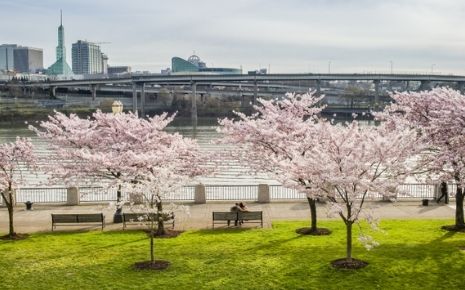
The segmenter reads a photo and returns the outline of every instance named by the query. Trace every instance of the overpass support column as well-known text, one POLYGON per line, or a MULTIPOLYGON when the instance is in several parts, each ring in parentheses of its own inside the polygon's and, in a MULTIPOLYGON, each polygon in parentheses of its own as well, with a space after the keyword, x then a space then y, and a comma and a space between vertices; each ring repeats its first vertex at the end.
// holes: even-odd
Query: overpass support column
POLYGON ((49 90, 50 90, 50 96, 54 98, 56 97, 56 89, 58 89, 54 86, 51 86, 49 90))
POLYGON ((462 93, 464 93, 465 86, 465 82, 460 81, 458 82, 457 83, 457 90, 461 92, 462 93))
POLYGON ((141 116, 144 117, 145 117, 145 104, 146 106, 145 97, 145 83, 142 83, 141 88, 141 103, 140 107, 141 111, 141 116))
POLYGON ((191 117, 194 128, 195 127, 197 126, 198 117, 197 106, 197 101, 196 92, 197 84, 194 82, 192 82, 191 87, 191 110, 191 117))
POLYGON ((137 84, 134 82, 132 85, 132 110, 134 114, 138 114, 137 105, 137 84))
POLYGON ((421 81, 420 88, 419 86, 419 91, 427 91, 432 89, 431 84, 432 83, 428 80, 424 80, 426 81, 421 81))
POLYGON ((96 99, 97 91, 97 85, 93 84, 95 85, 91 85, 91 89, 92 99, 93 103, 96 99))
POLYGON ((256 105, 256 103, 258 96, 258 87, 256 79, 254 82, 254 93, 252 103, 252 105, 256 105))
POLYGON ((321 80, 316 80, 316 92, 318 96, 321 94, 321 80))
POLYGON ((374 100, 374 104, 371 106, 376 110, 377 110, 379 106, 380 87, 380 80, 374 80, 375 90, 374 100))
POLYGON ((403 90, 408 91, 409 91, 410 85, 410 81, 406 80, 408 81, 405 81, 405 89, 403 90))

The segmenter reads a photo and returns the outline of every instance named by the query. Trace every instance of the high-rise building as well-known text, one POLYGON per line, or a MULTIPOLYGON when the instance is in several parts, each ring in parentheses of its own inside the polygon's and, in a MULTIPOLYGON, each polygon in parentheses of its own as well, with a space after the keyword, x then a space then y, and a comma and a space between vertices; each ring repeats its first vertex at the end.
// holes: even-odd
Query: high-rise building
POLYGON ((108 56, 106 54, 102 53, 102 73, 104 74, 108 74, 108 56))
POLYGON ((78 40, 77 42, 72 44, 72 69, 75 74, 101 74, 105 73, 108 57, 102 53, 99 46, 95 43, 90 42, 86 41, 78 40))
POLYGON ((67 64, 66 59, 66 53, 64 32, 64 28, 62 24, 62 13, 60 10, 60 25, 58 28, 58 44, 56 48, 56 62, 51 66, 47 69, 47 74, 54 75, 68 75, 72 74, 71 67, 67 64))
POLYGON ((14 68, 16 72, 25 73, 37 73, 38 71, 43 69, 43 50, 38 48, 26 47, 18 47, 14 49, 14 68))
POLYGON ((4 44, 0 45, 0 71, 13 71, 14 69, 14 49, 18 47, 17 46, 16 44, 4 44))

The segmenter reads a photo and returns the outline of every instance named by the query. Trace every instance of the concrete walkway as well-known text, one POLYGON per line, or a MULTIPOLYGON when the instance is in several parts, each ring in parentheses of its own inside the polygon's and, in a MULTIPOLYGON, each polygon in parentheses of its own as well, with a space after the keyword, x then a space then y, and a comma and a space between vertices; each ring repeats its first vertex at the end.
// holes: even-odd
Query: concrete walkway
MULTIPOLYGON (((94 205, 68 206, 46 205, 34 205, 32 211, 26 211, 22 205, 15 208, 15 230, 20 233, 42 232, 51 230, 51 213, 104 213, 107 225, 104 230, 117 230, 122 229, 122 224, 112 224, 112 217, 115 210, 106 204, 94 205)), ((453 219, 455 211, 454 204, 447 205, 434 203, 427 206, 421 206, 421 201, 411 202, 407 201, 393 203, 387 202, 369 202, 365 204, 365 210, 371 210, 375 216, 382 218, 395 219, 453 219)), ((264 219, 264 227, 271 227, 272 221, 283 220, 310 220, 309 205, 305 202, 273 202, 267 204, 251 203, 247 205, 251 211, 263 211, 264 219)), ((176 229, 180 230, 193 229, 203 229, 212 227, 212 211, 228 211, 233 204, 230 202, 216 202, 198 205, 194 204, 187 204, 190 213, 180 212, 176 214, 176 229)), ((0 233, 7 233, 8 225, 8 213, 6 208, 0 208, 0 233)), ((327 206, 323 204, 318 204, 318 216, 320 220, 327 219, 327 206)), ((60 230, 72 230, 81 229, 87 227, 69 226, 64 226, 57 228, 60 230)))

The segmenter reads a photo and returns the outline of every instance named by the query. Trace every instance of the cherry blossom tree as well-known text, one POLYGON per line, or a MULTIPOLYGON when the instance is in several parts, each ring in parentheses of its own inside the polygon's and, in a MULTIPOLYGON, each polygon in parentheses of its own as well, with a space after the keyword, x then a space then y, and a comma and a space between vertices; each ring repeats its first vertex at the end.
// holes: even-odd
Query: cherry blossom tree
POLYGON ((221 142, 237 145, 232 154, 234 159, 238 159, 247 164, 255 173, 264 172, 277 179, 286 186, 294 186, 294 184, 289 184, 291 179, 294 183, 302 185, 301 190, 307 194, 311 215, 311 227, 297 230, 301 233, 318 235, 331 233, 328 229, 317 228, 317 221, 316 202, 317 198, 325 196, 324 192, 307 191, 305 185, 312 181, 303 179, 301 175, 289 176, 281 164, 285 161, 291 162, 296 158, 301 158, 294 154, 295 144, 301 144, 305 141, 305 146, 300 149, 302 155, 313 147, 317 140, 312 138, 315 130, 315 125, 318 121, 317 115, 324 108, 317 104, 323 97, 317 97, 311 92, 303 95, 287 94, 283 100, 270 100, 258 99, 258 105, 254 106, 256 113, 250 116, 237 112, 237 120, 227 118, 219 121, 220 126, 219 131, 225 135, 221 142))
MULTIPOLYGON (((296 143, 291 151, 294 156, 291 162, 282 162, 283 170, 289 177, 300 176, 306 183, 296 183, 296 186, 311 192, 319 193, 323 191, 330 202, 331 206, 330 212, 339 216, 343 221, 346 227, 346 257, 332 262, 332 266, 346 268, 359 268, 368 264, 352 257, 352 232, 354 223, 358 222, 362 212, 363 206, 367 200, 381 196, 392 197, 396 194, 398 187, 410 173, 411 169, 405 161, 419 150, 417 135, 415 130, 392 130, 384 124, 377 126, 362 126, 355 120, 349 123, 337 124, 321 121, 315 124, 314 135, 308 137, 319 141, 302 155, 302 148, 307 148, 305 141, 300 144, 296 143)), ((368 236, 361 233, 359 239, 369 249, 377 243, 368 236)), ((373 216, 365 213, 366 219, 370 222, 374 221, 373 216)))
POLYGON ((417 163, 422 166, 423 172, 445 181, 454 180, 457 185, 456 200, 455 225, 442 227, 451 230, 465 231, 464 212, 465 160, 465 96, 458 91, 447 88, 437 88, 430 91, 403 93, 396 93, 391 96, 395 102, 387 108, 384 114, 378 114, 378 118, 391 124, 392 128, 412 127, 417 129, 427 142, 428 148, 420 157, 417 163))
MULTIPOLYGON (((172 169, 174 173, 182 175, 192 176, 204 173, 199 163, 202 159, 197 143, 193 140, 183 137, 177 133, 168 133, 164 129, 173 120, 175 115, 170 116, 166 113, 146 119, 139 118, 133 113, 110 114, 97 111, 91 118, 83 119, 74 114, 68 116, 58 112, 53 116, 49 116, 48 121, 41 122, 39 128, 30 127, 38 136, 48 140, 55 152, 55 162, 50 162, 51 166, 47 170, 53 178, 64 179, 68 184, 77 185, 84 180, 97 180, 97 182, 107 182, 107 186, 118 186, 118 204, 121 205, 121 189, 123 184, 137 181, 144 177, 156 173, 159 168, 167 167, 172 169)), ((165 233, 162 222, 160 225, 159 234, 165 233)))
POLYGON ((33 151, 33 146, 29 139, 17 137, 15 142, 0 144, 0 193, 5 203, 8 210, 9 220, 9 233, 6 238, 14 239, 18 237, 14 229, 14 207, 15 203, 14 199, 15 191, 23 180, 21 173, 21 169, 28 167, 34 167, 36 164, 36 157, 33 151))
MULTIPOLYGON (((132 196, 139 202, 130 202, 130 211, 136 214, 138 223, 146 227, 150 238, 150 260, 136 263, 134 267, 138 268, 163 269, 170 265, 170 261, 160 260, 155 260, 155 256, 154 237, 165 235, 164 222, 175 218, 175 212, 181 211, 188 212, 188 207, 171 203, 166 207, 162 207, 162 201, 168 198, 182 189, 182 186, 188 182, 189 177, 173 173, 176 170, 166 168, 158 168, 157 172, 150 173, 150 177, 146 177, 135 182, 125 184, 125 190, 132 193, 132 196)), ((171 232, 170 235, 175 236, 179 232, 171 232)))
MULTIPOLYGON (((237 121, 226 119, 220 121, 221 131, 226 136, 224 142, 231 142, 239 145, 238 156, 257 171, 270 172, 286 186, 295 188, 299 191, 306 192, 308 197, 313 200, 317 197, 325 197, 331 202, 331 211, 341 217, 346 227, 347 234, 346 245, 346 257, 332 262, 335 267, 360 268, 368 263, 352 258, 352 225, 359 220, 365 201, 374 196, 391 196, 395 194, 397 186, 403 182, 410 170, 405 161, 419 149, 416 131, 406 128, 393 131, 389 124, 377 126, 362 126, 355 120, 349 123, 335 124, 322 118, 318 114, 321 109, 315 107, 319 99, 310 94, 300 96, 288 95, 283 101, 259 101, 260 105, 255 107, 257 113, 249 117, 239 113, 237 121)), ((361 236, 360 240, 370 247, 375 243, 367 236, 361 236)), ((374 220, 371 216, 367 215, 368 220, 374 220)), ((312 223, 311 232, 315 230, 312 223)))

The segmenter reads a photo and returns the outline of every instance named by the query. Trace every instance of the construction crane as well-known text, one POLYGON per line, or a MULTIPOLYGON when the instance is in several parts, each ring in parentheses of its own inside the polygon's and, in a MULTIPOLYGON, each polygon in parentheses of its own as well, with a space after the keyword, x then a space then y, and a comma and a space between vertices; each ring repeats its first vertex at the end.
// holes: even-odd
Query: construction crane
POLYGON ((87 42, 93 43, 98 45, 105 44, 111 44, 111 42, 96 42, 85 40, 87 42))

